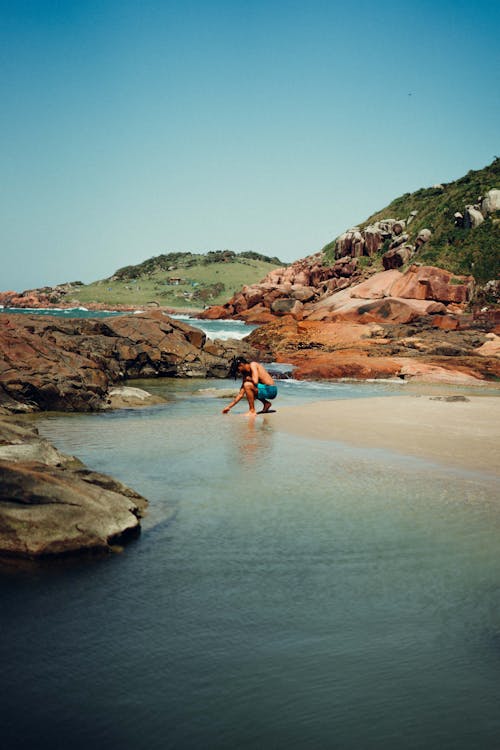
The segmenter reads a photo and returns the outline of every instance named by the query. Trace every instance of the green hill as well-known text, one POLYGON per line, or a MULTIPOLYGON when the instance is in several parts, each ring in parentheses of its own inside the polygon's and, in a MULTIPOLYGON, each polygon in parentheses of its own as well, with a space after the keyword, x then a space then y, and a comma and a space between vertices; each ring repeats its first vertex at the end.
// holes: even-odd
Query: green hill
MULTIPOLYGON (((473 228, 455 226, 455 212, 464 212, 465 206, 477 204, 479 198, 492 189, 500 189, 500 158, 495 158, 492 164, 480 170, 470 171, 463 177, 455 181, 428 188, 422 188, 413 193, 407 193, 394 200, 386 207, 376 212, 359 226, 361 230, 378 221, 389 218, 406 220, 415 212, 413 220, 406 230, 410 236, 409 242, 414 242, 419 232, 425 228, 432 230, 431 239, 418 251, 413 260, 423 264, 440 266, 455 273, 472 274, 480 282, 498 278, 500 271, 500 212, 496 211, 488 215, 480 226, 473 228)), ((382 247, 377 255, 363 260, 366 265, 380 264, 380 258, 388 248, 382 247)), ((328 261, 334 260, 335 240, 323 249, 328 261)))
POLYGON ((78 287, 78 298, 81 303, 97 302, 109 305, 123 304, 138 305, 155 302, 163 306, 200 308, 207 304, 223 303, 242 287, 259 281, 273 269, 284 265, 278 258, 265 256, 251 251, 236 254, 228 249, 204 254, 175 252, 152 257, 139 264, 124 267, 116 271, 111 277, 78 287))

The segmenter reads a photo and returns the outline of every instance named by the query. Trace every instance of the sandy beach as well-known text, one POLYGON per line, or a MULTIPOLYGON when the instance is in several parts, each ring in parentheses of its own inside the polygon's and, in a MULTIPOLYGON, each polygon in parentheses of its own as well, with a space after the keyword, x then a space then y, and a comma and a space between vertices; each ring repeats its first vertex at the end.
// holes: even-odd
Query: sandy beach
POLYGON ((491 396, 466 396, 467 400, 451 401, 445 396, 432 396, 420 394, 383 398, 323 401, 304 406, 280 409, 273 417, 273 424, 276 429, 316 439, 338 441, 369 448, 380 448, 465 469, 483 471, 500 476, 500 398, 491 396))

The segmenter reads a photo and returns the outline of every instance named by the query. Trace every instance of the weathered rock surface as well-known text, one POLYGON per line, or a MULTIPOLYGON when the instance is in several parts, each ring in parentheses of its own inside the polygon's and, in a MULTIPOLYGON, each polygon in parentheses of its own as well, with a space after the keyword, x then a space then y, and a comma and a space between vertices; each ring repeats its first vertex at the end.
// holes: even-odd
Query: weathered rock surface
POLYGON ((33 425, 2 418, 0 422, 0 555, 17 556, 32 558, 86 551, 102 551, 110 549, 110 545, 138 530, 148 502, 142 496, 110 477, 86 469, 78 459, 60 453, 47 441, 41 438, 33 425))
POLYGON ((31 409, 91 411, 108 407, 108 389, 128 378, 163 376, 172 377, 223 377, 227 374, 230 360, 237 349, 240 354, 249 347, 243 342, 209 342, 202 331, 170 318, 159 310, 139 315, 127 315, 104 319, 64 319, 35 315, 2 314, 0 318, 0 405, 11 411, 31 409))
POLYGON ((229 318, 240 319, 250 324, 259 324, 271 321, 275 316, 293 314, 298 318, 319 299, 324 295, 349 285, 353 280, 361 278, 357 260, 353 258, 340 258, 332 265, 324 265, 322 253, 320 253, 298 261, 287 268, 274 269, 259 283, 244 287, 224 305, 211 307, 201 313, 199 317, 203 319, 229 318))
POLYGON ((500 377, 500 358, 497 354, 495 334, 489 335, 473 328, 459 330, 435 329, 427 318, 420 318, 408 324, 346 321, 329 322, 308 320, 298 321, 289 316, 268 324, 252 332, 249 338, 252 344, 262 352, 262 356, 280 362, 287 362, 295 366, 294 376, 300 379, 337 378, 365 379, 394 377, 461 384, 480 384, 486 380, 500 377), (483 345, 493 343, 491 350, 483 345))
MULTIPOLYGON (((319 285, 311 287, 310 282, 319 265, 316 258, 308 277, 301 261, 295 272, 292 266, 287 270, 289 276, 280 275, 280 269, 274 271, 265 278, 261 284, 245 287, 225 305, 209 309, 201 316, 208 318, 238 318, 248 323, 264 324, 272 321, 274 317, 291 315, 298 320, 350 320, 408 322, 423 315, 448 314, 447 305, 454 304, 464 306, 471 301, 475 283, 471 276, 458 276, 439 268, 413 264, 403 273, 397 269, 402 262, 409 259, 409 249, 404 246, 390 251, 384 257, 384 264, 388 269, 363 279, 356 265, 352 266, 353 258, 340 258, 336 263, 319 274, 319 285), (307 279, 308 283, 305 287, 295 282, 298 276, 307 279), (362 300, 384 300, 384 302, 368 304, 362 300), (395 261, 397 252, 402 256, 395 261), (280 282, 273 286, 273 280, 280 282)), ((397 222, 392 222, 391 231, 397 222)))
POLYGON ((464 304, 470 301, 474 287, 474 280, 472 276, 457 276, 445 270, 429 266, 412 265, 402 277, 394 282, 390 290, 390 295, 394 297, 400 297, 404 299, 429 300, 445 303, 453 303, 464 304))

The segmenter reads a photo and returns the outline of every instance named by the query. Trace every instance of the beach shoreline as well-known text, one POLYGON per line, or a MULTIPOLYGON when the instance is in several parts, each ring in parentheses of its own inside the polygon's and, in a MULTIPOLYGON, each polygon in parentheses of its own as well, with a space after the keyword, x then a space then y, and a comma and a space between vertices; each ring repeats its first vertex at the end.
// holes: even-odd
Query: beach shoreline
POLYGON ((283 407, 271 418, 275 429, 303 437, 350 444, 358 447, 382 449, 467 470, 486 472, 500 478, 500 397, 488 395, 475 395, 459 396, 416 393, 409 395, 315 402, 304 406, 283 407))

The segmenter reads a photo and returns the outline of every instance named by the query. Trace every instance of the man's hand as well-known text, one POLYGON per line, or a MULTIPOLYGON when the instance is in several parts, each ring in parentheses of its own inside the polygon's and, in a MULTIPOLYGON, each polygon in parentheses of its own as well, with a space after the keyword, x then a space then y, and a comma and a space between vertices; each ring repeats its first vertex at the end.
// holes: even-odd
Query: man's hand
POLYGON ((230 406, 226 406, 222 411, 223 414, 225 414, 229 413, 231 407, 230 406))

